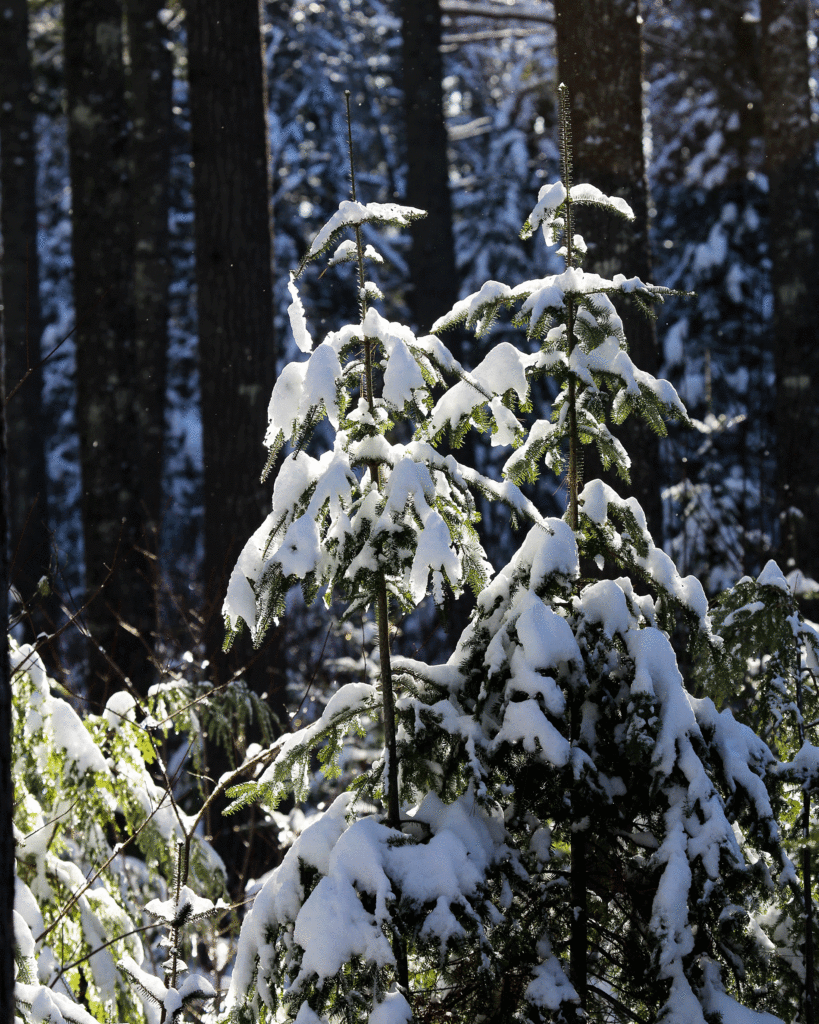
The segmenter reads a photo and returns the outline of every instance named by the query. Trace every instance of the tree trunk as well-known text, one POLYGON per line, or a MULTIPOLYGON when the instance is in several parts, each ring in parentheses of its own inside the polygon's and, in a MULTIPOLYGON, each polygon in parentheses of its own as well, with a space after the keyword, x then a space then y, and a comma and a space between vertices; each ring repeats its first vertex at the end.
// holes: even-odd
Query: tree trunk
POLYGON ((8 592, 10 583, 8 545, 9 506, 7 486, 7 450, 5 384, 5 344, 3 330, 0 324, 0 1019, 14 1021, 15 963, 14 959, 15 939, 13 916, 15 889, 15 846, 13 826, 14 791, 12 772, 12 696, 10 674, 8 639, 9 616, 8 592))
MULTIPOLYGON (((31 98, 33 86, 28 46, 28 21, 26 0, 8 0, 3 21, 4 44, 0 49, 0 190, 3 204, 0 225, 3 242, 2 273, 2 318, 6 349, 6 377, 9 391, 28 375, 12 407, 13 415, 8 421, 9 534, 12 559, 11 578, 28 604, 35 592, 39 579, 49 573, 50 549, 47 516, 45 429, 42 411, 42 372, 39 366, 41 327, 37 238, 35 120, 31 98)), ((48 625, 37 616, 35 630, 48 625)))
POLYGON ((762 82, 767 175, 769 179, 771 256, 774 303, 773 339, 776 371, 776 412, 780 546, 784 564, 819 579, 819 540, 814 521, 819 495, 819 469, 813 444, 819 431, 819 408, 814 397, 819 378, 819 349, 816 344, 818 259, 817 254, 817 230, 819 226, 816 192, 815 135, 811 121, 807 35, 807 8, 804 0, 763 0, 761 7, 762 82))
MULTIPOLYGON (((268 159, 265 73, 262 59, 259 0, 186 0, 195 218, 196 268, 204 466, 205 597, 204 638, 210 680, 224 684, 238 670, 252 688, 283 708, 283 668, 275 654, 281 632, 272 630, 262 656, 254 656, 246 639, 237 642, 228 656, 221 651, 224 633, 221 609, 229 576, 244 543, 261 524, 270 506, 269 489, 260 484, 268 406, 275 378, 276 351, 273 326, 271 200, 268 159)), ((235 816, 215 834, 216 845, 229 865, 248 864, 251 874, 258 874, 259 866, 237 843, 246 832, 235 816)), ((220 750, 211 744, 209 770, 214 777, 227 768, 220 750)))
POLYGON ((261 47, 258 0, 187 0, 196 254, 205 490, 205 590, 208 613, 206 647, 212 671, 223 678, 231 669, 221 651, 223 636, 221 607, 229 574, 245 541, 260 526, 269 505, 269 494, 258 482, 264 462, 261 442, 267 425, 267 409, 275 377, 275 352, 272 297, 272 244, 266 108, 266 86, 261 47))
MULTIPOLYGON (((819 493, 819 474, 814 447, 819 425, 819 415, 814 394, 819 378, 819 353, 816 342, 818 304, 815 285, 819 276, 819 210, 816 193, 815 133, 811 120, 807 39, 808 15, 806 0, 763 0, 760 5, 765 163, 769 181, 770 235, 774 305, 773 339, 776 373, 777 478, 780 522, 780 551, 787 568, 797 568, 813 579, 819 578, 819 544, 814 521, 819 493)), ((815 1022, 814 959, 811 870, 809 842, 810 798, 804 798, 802 877, 805 899, 805 983, 803 1013, 807 1024, 815 1022)), ((811 601, 808 608, 813 615, 819 602, 811 601)))
POLYGON ((140 487, 141 440, 134 339, 133 274, 133 224, 129 189, 127 121, 122 41, 122 10, 117 0, 67 0, 64 7, 66 88, 68 104, 70 165, 72 189, 72 238, 76 319, 77 388, 82 478, 82 504, 87 592, 93 598, 84 618, 91 637, 87 694, 92 708, 98 709, 112 688, 119 688, 125 675, 143 692, 153 678, 149 660, 154 622, 151 561, 142 554, 146 542, 143 497, 140 487))
MULTIPOLYGON (((421 332, 427 332, 435 320, 449 310, 458 299, 459 283, 455 255, 446 130, 443 108, 441 41, 441 14, 438 0, 402 0, 401 9, 403 28, 402 47, 407 154, 406 204, 428 210, 428 217, 413 223, 411 228, 412 246, 409 258, 411 292, 409 303, 415 323, 421 332)), ((449 343, 455 357, 461 359, 460 345, 449 343)))
MULTIPOLYGON (((641 35, 638 0, 555 0, 559 76, 571 93, 574 152, 574 183, 590 182, 607 194, 623 197, 633 209, 637 220, 629 225, 605 211, 578 210, 578 231, 586 236, 590 247, 584 268, 608 277, 621 273, 651 281, 651 260, 648 233, 648 194, 643 145, 641 35)), ((635 495, 646 513, 649 527, 655 538, 662 539, 659 442, 650 429, 633 415, 616 431, 633 457, 631 493, 635 495)), ((654 324, 633 307, 619 309, 634 364, 654 375, 660 366, 654 324)), ((617 490, 623 486, 611 479, 617 490)))
POLYGON ((130 72, 129 84, 132 120, 129 142, 133 219, 135 340, 141 468, 140 473, 146 548, 150 556, 151 577, 155 595, 159 598, 158 544, 162 512, 163 441, 168 337, 169 238, 170 148, 172 93, 172 61, 166 28, 160 18, 164 0, 126 0, 130 72))

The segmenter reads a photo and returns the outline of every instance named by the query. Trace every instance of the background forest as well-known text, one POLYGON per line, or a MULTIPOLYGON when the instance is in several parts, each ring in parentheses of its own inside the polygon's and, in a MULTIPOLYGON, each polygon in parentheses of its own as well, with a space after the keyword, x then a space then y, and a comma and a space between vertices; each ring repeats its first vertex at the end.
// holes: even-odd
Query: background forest
POLYGON ((25 1021, 419 1021, 814 1022, 815 815, 819 576, 819 430, 817 92, 819 5, 797 0, 190 0, 4 0, 0 7, 0 223, 6 440, 5 561, 10 670, 0 693, 3 849, 0 1018, 25 1021))

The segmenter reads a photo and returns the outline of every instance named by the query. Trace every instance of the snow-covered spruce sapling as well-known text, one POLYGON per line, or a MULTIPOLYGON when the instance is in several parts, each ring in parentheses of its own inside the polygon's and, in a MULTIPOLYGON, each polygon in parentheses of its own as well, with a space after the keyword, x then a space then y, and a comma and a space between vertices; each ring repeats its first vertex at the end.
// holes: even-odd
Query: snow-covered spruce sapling
MULTIPOLYGON (((685 614, 695 647, 714 646, 704 592, 694 577, 680 578, 670 558, 653 543, 640 506, 597 479, 580 488, 581 445, 590 443, 627 479, 628 457, 605 422, 638 413, 660 430, 662 413, 685 417, 674 388, 633 367, 611 296, 628 293, 649 303, 665 291, 634 279, 586 274, 578 264, 585 243, 573 233, 573 207, 590 201, 630 217, 626 204, 571 181, 567 96, 561 89, 563 180, 544 188, 524 231, 542 226, 550 244, 563 240, 566 271, 512 288, 494 281, 458 304, 437 327, 463 320, 485 331, 503 305, 517 309, 515 319, 538 348, 530 373, 548 369, 560 386, 551 422, 537 421, 525 432, 508 421, 518 447, 505 465, 508 478, 534 478, 541 458, 560 474, 567 467, 568 521, 551 521, 549 533, 533 528, 510 563, 483 589, 475 615, 448 664, 431 668, 404 658, 393 663, 397 680, 441 694, 434 716, 403 699, 406 745, 435 763, 435 751, 447 747, 486 813, 503 813, 506 846, 517 859, 518 870, 508 876, 487 941, 494 954, 488 965, 475 956, 460 981, 462 1020, 485 1013, 486 977, 494 977, 491 1020, 659 1020, 671 1024, 774 1021, 743 1008, 778 1006, 773 979, 794 976, 790 964, 776 955, 753 917, 770 900, 776 884, 796 884, 796 873, 783 848, 768 789, 778 765, 769 748, 752 730, 686 690, 671 642, 675 608, 685 614), (595 560, 624 575, 590 582, 579 570, 595 560)), ((459 430, 474 411, 453 406, 451 393, 431 412, 429 424, 459 430)))
MULTIPOLYGON (((440 607, 447 587, 457 594, 467 582, 479 591, 489 570, 475 530, 474 485, 506 501, 518 515, 539 518, 515 485, 496 486, 419 438, 404 444, 389 438, 396 423, 423 424, 433 403, 432 390, 449 371, 484 402, 492 399, 485 377, 465 375, 439 338, 415 336, 405 325, 387 322, 374 306, 379 296, 366 277, 366 261, 380 258, 362 244, 362 224, 404 226, 422 211, 390 204, 361 204, 353 192, 310 245, 304 264, 330 249, 344 229, 354 235, 337 246, 330 262, 354 261, 358 270, 360 318, 313 345, 295 283, 290 315, 296 343, 309 358, 285 366, 272 394, 267 442, 273 460, 287 438, 293 444, 275 480, 271 513, 246 546, 231 577, 224 608, 230 633, 248 625, 257 641, 283 608, 287 590, 300 581, 308 602, 320 593, 346 602, 345 617, 374 608, 378 624, 379 685, 357 682, 339 688, 317 721, 278 742, 276 759, 256 780, 235 788, 235 806, 257 799, 273 807, 289 789, 304 793, 312 754, 320 744, 331 760, 344 734, 363 716, 383 716, 385 754, 353 783, 357 793, 385 804, 385 815, 363 816, 351 793, 343 793, 317 822, 304 831, 259 893, 243 927, 229 998, 233 1020, 256 1020, 284 1010, 302 1022, 328 1015, 352 1021, 399 1022, 410 1018, 410 976, 433 976, 452 948, 468 934, 480 942, 485 905, 484 878, 488 864, 502 858, 502 824, 467 800, 444 804, 435 791, 416 793, 410 781, 422 771, 406 748, 399 763, 390 648, 391 618, 416 608, 429 590, 440 607), (312 428, 325 416, 334 435, 333 447, 314 458, 306 449, 312 428)), ((507 388, 528 388, 516 361, 498 367, 507 388)))
POLYGON ((180 976, 188 969, 182 954, 183 928, 216 915, 225 904, 214 904, 211 900, 196 894, 184 882, 188 874, 186 843, 179 842, 177 846, 177 859, 172 897, 166 900, 153 899, 145 907, 145 912, 168 931, 160 943, 167 952, 168 958, 163 965, 165 981, 143 968, 129 956, 122 957, 117 966, 129 977, 144 999, 160 1008, 160 1024, 176 1024, 182 1019, 186 1009, 203 1000, 212 1000, 217 994, 209 980, 201 975, 180 976))
POLYGON ((780 955, 797 962, 798 986, 781 985, 777 993, 780 1013, 798 1007, 804 1021, 815 1022, 817 977, 814 895, 817 891, 812 854, 817 835, 812 821, 811 798, 819 789, 819 751, 808 736, 819 722, 819 634, 799 609, 795 591, 803 581, 796 570, 785 577, 775 562, 769 561, 757 579, 744 577, 718 597, 711 612, 715 631, 724 641, 720 657, 712 658, 706 650, 698 668, 702 688, 721 707, 732 706, 735 716, 749 725, 767 742, 781 762, 776 771, 782 782, 780 817, 786 827, 786 846, 793 854, 801 874, 802 892, 795 885, 780 892, 777 901, 758 915, 757 922, 778 949, 780 955))

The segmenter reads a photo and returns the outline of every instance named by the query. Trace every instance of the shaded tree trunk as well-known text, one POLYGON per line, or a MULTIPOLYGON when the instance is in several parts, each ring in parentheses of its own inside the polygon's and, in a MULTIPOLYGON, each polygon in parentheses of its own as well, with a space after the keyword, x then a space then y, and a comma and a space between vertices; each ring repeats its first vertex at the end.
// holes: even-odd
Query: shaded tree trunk
MULTIPOLYGON (((283 707, 284 670, 276 655, 280 633, 272 630, 265 650, 255 657, 247 640, 236 643, 228 656, 221 651, 224 634, 221 610, 229 576, 245 541, 261 524, 270 506, 269 489, 260 484, 268 406, 275 378, 276 349, 273 326, 271 202, 266 117, 266 82, 262 58, 259 0, 186 0, 195 218, 196 270, 204 466, 205 600, 204 642, 210 680, 223 684, 238 670, 257 694, 267 693, 280 712, 283 707)), ((253 834, 246 815, 220 820, 220 808, 214 808, 214 838, 234 877, 242 870, 260 873, 246 842, 253 834)), ((217 746, 209 743, 209 771, 214 778, 228 767, 228 760, 217 746)))
POLYGON ((9 618, 8 594, 10 581, 8 547, 9 504, 7 486, 7 450, 5 383, 5 344, 3 330, 0 324, 0 1018, 10 1021, 14 1020, 15 963, 14 959, 15 939, 13 915, 15 888, 15 846, 13 824, 14 792, 12 772, 12 696, 10 674, 8 636, 9 618))
POLYGON ((819 348, 816 343, 817 303, 816 283, 819 276, 817 237, 819 222, 816 193, 815 134, 811 120, 807 39, 807 7, 804 0, 763 0, 761 7, 761 31, 764 128, 770 205, 770 243, 774 305, 773 338, 776 372, 777 479, 781 530, 780 549, 787 568, 797 567, 810 577, 819 578, 819 539, 814 522, 819 496, 819 470, 814 445, 819 429, 819 412, 814 393, 819 380, 819 348))
MULTIPOLYGON (((435 320, 449 310, 458 298, 459 286, 454 243, 446 129, 443 107, 443 65, 440 51, 441 35, 441 14, 438 0, 402 0, 401 13, 403 24, 402 47, 407 154, 406 204, 428 210, 427 218, 414 222, 411 229, 412 245, 409 260, 411 290, 409 303, 415 323, 422 332, 428 331, 435 320)), ((460 345, 448 340, 456 359, 461 357, 460 345)))
MULTIPOLYGON (((42 372, 39 365, 41 328, 37 234, 35 116, 31 100, 33 86, 28 45, 28 21, 26 0, 11 0, 4 5, 3 44, 0 49, 0 191, 3 200, 0 221, 3 243, 2 268, 2 318, 6 349, 6 379, 10 390, 28 376, 12 406, 13 415, 8 419, 9 537, 12 559, 11 580, 29 603, 41 577, 48 575, 50 560, 46 489, 45 428, 42 412, 42 372)), ((46 625, 37 617, 37 630, 46 625)))
POLYGON ((133 295, 135 318, 135 346, 140 434, 140 474, 145 540, 155 597, 159 597, 158 542, 162 513, 163 442, 168 338, 169 238, 169 211, 173 69, 167 30, 160 17, 164 7, 164 0, 125 0, 130 62, 129 88, 132 123, 129 145, 134 238, 133 295))
POLYGON ((257 0, 186 0, 187 13, 195 218, 196 268, 205 482, 205 589, 208 612, 206 651, 213 671, 223 678, 233 669, 221 652, 223 637, 221 607, 229 576, 242 545, 261 523, 269 506, 269 496, 258 481, 264 460, 261 442, 267 423, 267 409, 275 378, 272 290, 272 245, 266 109, 266 85, 261 51, 260 14, 257 0))
MULTIPOLYGON (((590 243, 585 268, 609 277, 621 273, 651 281, 651 259, 648 232, 648 194, 643 145, 641 33, 638 0, 555 0, 559 79, 569 87, 572 104, 575 183, 589 182, 608 194, 623 197, 633 209, 637 220, 629 225, 603 211, 578 210, 579 233, 589 235, 590 243)), ((659 441, 649 428, 632 416, 618 431, 628 451, 641 453, 631 468, 632 491, 645 511, 652 535, 662 538, 659 441)), ((656 375, 660 363, 654 326, 635 307, 623 308, 621 314, 633 361, 642 369, 656 375)))
POLYGON ((72 238, 76 319, 77 388, 82 478, 82 502, 87 592, 93 599, 84 618, 90 634, 87 694, 93 709, 103 703, 112 687, 120 687, 122 674, 144 691, 153 678, 149 660, 154 622, 151 561, 142 554, 146 542, 143 497, 140 489, 141 447, 134 335, 133 276, 133 229, 128 170, 128 147, 121 7, 117 0, 65 0, 65 61, 72 196, 72 238))
MULTIPOLYGON (((819 351, 816 340, 819 305, 816 290, 819 273, 819 209, 816 191, 815 133, 811 119, 807 38, 808 14, 806 0, 760 0, 761 25, 763 114, 770 208, 770 243, 774 305, 773 335, 776 375, 777 477, 780 521, 780 550, 784 563, 815 579, 819 578, 819 543, 815 523, 819 492, 819 467, 814 442, 819 432, 819 413, 814 392, 819 381, 819 351)), ((805 943, 803 949, 806 973, 802 1011, 807 1024, 815 1022, 816 1012, 810 842, 810 797, 805 796, 803 818, 802 880, 805 896, 805 943)), ((808 602, 811 613, 815 615, 819 601, 808 602)))

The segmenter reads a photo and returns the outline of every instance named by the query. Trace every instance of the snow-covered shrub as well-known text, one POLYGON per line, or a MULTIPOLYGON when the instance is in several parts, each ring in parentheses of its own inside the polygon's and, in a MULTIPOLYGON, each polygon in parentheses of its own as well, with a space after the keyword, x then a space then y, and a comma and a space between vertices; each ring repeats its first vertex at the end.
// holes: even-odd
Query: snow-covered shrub
POLYGON ((773 995, 783 1016, 796 1007, 806 1020, 807 973, 812 971, 814 992, 819 982, 815 953, 816 885, 814 851, 816 839, 812 798, 819 790, 819 752, 809 731, 816 727, 819 710, 819 632, 801 613, 796 599, 800 592, 815 592, 815 583, 794 570, 785 577, 775 562, 770 561, 756 579, 744 577, 718 597, 713 610, 713 624, 724 645, 717 658, 704 657, 697 670, 703 690, 713 696, 718 706, 732 708, 736 717, 751 727, 773 750, 781 762, 775 769, 782 782, 777 811, 783 826, 785 846, 798 867, 800 884, 780 888, 777 898, 752 915, 752 923, 768 936, 780 956, 793 963, 796 974, 786 977, 773 995))
POLYGON ((608 281, 582 271, 583 240, 572 234, 572 206, 589 200, 628 217, 626 205, 585 185, 572 186, 565 134, 563 180, 543 189, 525 231, 541 226, 550 242, 561 234, 567 263, 565 272, 511 288, 493 281, 458 305, 440 326, 462 319, 483 331, 503 306, 510 306, 560 388, 550 423, 535 421, 505 465, 507 478, 531 479, 541 461, 568 478, 567 520, 531 530, 516 555, 481 593, 476 614, 447 665, 432 668, 403 660, 395 665, 426 688, 427 708, 436 689, 447 710, 423 714, 413 700, 407 747, 439 751, 448 745, 448 778, 456 763, 483 807, 503 810, 507 844, 521 858, 489 942, 496 956, 488 972, 500 1005, 531 1020, 584 1019, 651 1019, 679 1022, 758 1019, 744 1014, 741 1003, 782 1008, 776 979, 794 978, 786 959, 778 959, 751 915, 772 900, 772 871, 782 885, 799 886, 794 868, 784 851, 771 798, 780 768, 767 745, 726 710, 719 714, 710 698, 696 699, 685 687, 671 640, 675 609, 684 613, 693 647, 719 657, 702 586, 694 577, 681 578, 670 558, 653 543, 638 502, 593 479, 581 488, 582 444, 592 444, 627 479, 628 455, 613 439, 605 422, 638 413, 659 429, 662 412, 685 418, 675 389, 632 366, 611 297, 629 293, 645 301, 663 298, 663 289, 620 276, 608 281), (589 578, 594 562, 612 578, 589 578))
POLYGON ((573 233, 573 206, 589 202, 630 218, 627 204, 571 179, 567 96, 562 98, 563 180, 543 187, 524 231, 542 228, 549 244, 562 240, 566 271, 513 286, 490 281, 437 322, 436 331, 459 321, 487 332, 503 307, 516 309, 513 323, 526 329, 527 351, 502 341, 470 375, 452 362, 437 337, 417 338, 371 309, 358 222, 408 219, 410 210, 345 203, 312 245, 311 256, 327 247, 336 228, 354 225, 357 238, 335 252, 360 264, 361 320, 313 346, 294 293, 293 332, 309 359, 285 368, 271 402, 270 446, 293 443, 275 484, 272 513, 247 545, 232 577, 224 609, 231 629, 246 623, 258 638, 279 610, 286 589, 300 580, 308 595, 338 591, 352 607, 375 606, 381 643, 380 686, 353 683, 339 690, 318 722, 281 740, 262 777, 236 790, 240 802, 260 797, 269 804, 304 784, 308 752, 324 741, 331 757, 341 734, 362 716, 383 715, 385 754, 303 832, 263 887, 244 924, 228 1003, 233 1021, 349 1022, 658 1020, 683 1024, 774 1022, 795 969, 759 927, 760 909, 774 904, 778 887, 800 888, 797 874, 783 847, 772 799, 784 771, 766 743, 730 713, 686 690, 671 637, 678 616, 685 621, 692 651, 720 655, 702 586, 653 543, 638 503, 597 480, 582 484, 582 445, 593 444, 627 482, 630 458, 606 425, 638 414, 662 432, 664 416, 686 418, 674 388, 633 366, 612 297, 627 294, 647 306, 668 291, 622 275, 609 280, 581 270, 584 241, 573 233), (470 517, 467 483, 508 502, 530 528, 512 560, 481 590, 472 619, 446 665, 389 657, 389 608, 413 608, 430 586, 439 601, 444 583, 459 588, 470 564, 485 573, 470 517), (491 433, 493 446, 515 446, 499 484, 436 452, 447 436, 458 442, 471 425, 491 433), (518 485, 534 479, 542 462, 567 480, 566 519, 544 520, 520 495, 518 485), (559 389, 550 421, 526 422, 532 383, 548 373, 559 389), (334 449, 314 459, 303 450, 308 430, 325 414, 337 432, 334 449), (398 445, 387 434, 401 412, 417 424, 413 441, 398 445), (443 370, 459 379, 433 403, 430 387, 443 370), (384 802, 384 813, 362 805, 360 795, 384 802))
POLYGON ((475 529, 473 486, 502 499, 520 515, 540 519, 515 485, 499 486, 438 451, 419 431, 406 445, 392 439, 395 425, 423 426, 445 373, 456 378, 453 412, 463 404, 492 403, 481 422, 503 431, 509 413, 493 395, 516 389, 524 402, 528 385, 510 345, 499 346, 471 376, 465 373, 436 336, 417 337, 403 325, 386 321, 372 304, 380 295, 365 276, 365 262, 382 258, 362 240, 362 225, 404 225, 422 212, 389 204, 361 204, 354 199, 343 203, 311 244, 308 261, 331 249, 341 231, 352 229, 355 236, 337 246, 330 263, 353 261, 359 268, 360 319, 313 344, 294 282, 290 314, 296 343, 309 358, 285 366, 272 394, 267 442, 273 458, 287 438, 293 447, 276 476, 271 513, 246 546, 231 577, 224 609, 230 631, 248 625, 258 640, 282 607, 287 590, 300 581, 306 597, 343 597, 347 615, 374 608, 378 627, 379 685, 352 682, 337 691, 317 721, 277 742, 275 760, 255 781, 235 788, 236 806, 256 798, 273 807, 289 788, 306 790, 312 750, 324 743, 323 760, 332 762, 344 733, 365 716, 384 715, 384 754, 352 784, 358 795, 385 802, 387 815, 371 817, 346 792, 302 834, 263 888, 244 924, 230 999, 236 1019, 286 1008, 303 1020, 318 1013, 391 1020, 410 1016, 408 942, 412 948, 412 970, 434 978, 449 949, 466 935, 479 936, 490 913, 483 882, 489 864, 505 859, 502 821, 476 808, 470 795, 446 804, 433 792, 410 806, 400 804, 390 649, 391 624, 422 601, 429 589, 441 607, 448 589, 458 594, 466 583, 480 590, 488 569, 475 529), (316 458, 305 451, 310 431, 326 416, 335 435, 333 447, 316 458))
POLYGON ((223 865, 206 843, 193 836, 193 821, 152 778, 151 767, 159 766, 157 751, 133 697, 125 691, 112 694, 102 715, 81 719, 69 702, 51 692, 57 685, 49 679, 37 652, 12 642, 16 868, 17 1009, 23 1021, 62 1020, 84 1024, 93 1021, 126 1020, 130 1023, 145 1020, 137 978, 153 978, 149 985, 162 986, 158 973, 166 955, 157 944, 162 927, 143 927, 142 909, 164 906, 180 843, 189 851, 189 880, 198 892, 215 895, 222 890, 223 865))

